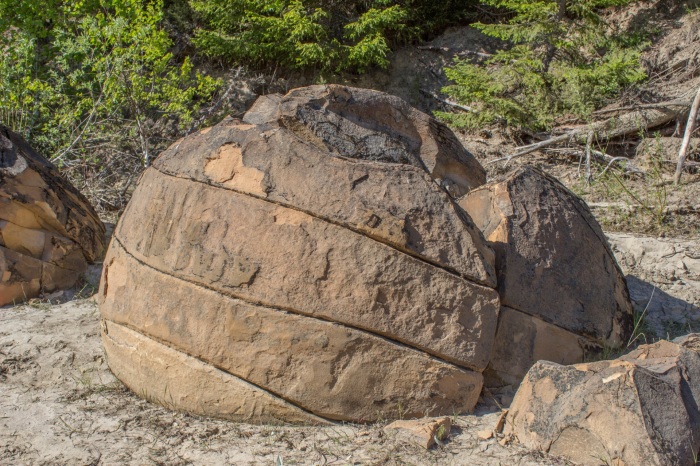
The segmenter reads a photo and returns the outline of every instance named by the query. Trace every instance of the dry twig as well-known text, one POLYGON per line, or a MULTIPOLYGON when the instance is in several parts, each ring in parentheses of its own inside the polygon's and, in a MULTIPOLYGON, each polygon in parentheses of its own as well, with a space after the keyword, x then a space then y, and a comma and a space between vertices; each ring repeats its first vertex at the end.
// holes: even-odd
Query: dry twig
POLYGON ((691 137, 695 127, 698 111, 700 107, 700 87, 699 87, 690 110, 687 122, 684 136, 679 153, 677 167, 674 176, 674 182, 677 186, 679 184, 691 137))

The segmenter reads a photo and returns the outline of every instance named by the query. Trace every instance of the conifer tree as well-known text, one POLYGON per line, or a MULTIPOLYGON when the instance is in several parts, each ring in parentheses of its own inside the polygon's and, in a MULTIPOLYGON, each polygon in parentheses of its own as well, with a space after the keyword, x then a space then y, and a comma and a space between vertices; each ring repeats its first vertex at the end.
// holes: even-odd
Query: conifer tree
POLYGON ((486 5, 507 10, 511 16, 507 22, 496 24, 475 24, 484 34, 503 41, 503 48, 482 65, 475 64, 467 60, 456 60, 453 66, 445 69, 447 77, 455 83, 442 90, 461 103, 475 109, 471 114, 439 114, 458 126, 472 127, 496 121, 537 130, 549 128, 559 116, 571 114, 584 119, 597 107, 626 86, 643 80, 646 76, 640 64, 640 53, 646 45, 641 35, 615 29, 616 25, 607 23, 602 14, 604 8, 627 5, 632 0, 482 0, 486 5))

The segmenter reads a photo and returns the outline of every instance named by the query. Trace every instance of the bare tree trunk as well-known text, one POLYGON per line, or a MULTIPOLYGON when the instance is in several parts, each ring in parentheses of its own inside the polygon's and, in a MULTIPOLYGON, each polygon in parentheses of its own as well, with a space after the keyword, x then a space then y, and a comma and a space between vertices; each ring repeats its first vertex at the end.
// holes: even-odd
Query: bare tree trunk
MULTIPOLYGON (((550 65, 556 53, 556 48, 552 42, 552 38, 551 37, 547 39, 550 41, 547 45, 546 53, 543 59, 542 68, 542 73, 547 73, 550 65)), ((555 18, 555 23, 560 23, 565 18, 567 4, 567 0, 558 0, 558 9, 557 14, 555 18)))
POLYGON ((700 105, 700 87, 699 87, 690 110, 682 143, 679 153, 677 167, 674 176, 674 182, 677 186, 679 184, 688 149, 692 134, 694 130, 698 112, 700 105))

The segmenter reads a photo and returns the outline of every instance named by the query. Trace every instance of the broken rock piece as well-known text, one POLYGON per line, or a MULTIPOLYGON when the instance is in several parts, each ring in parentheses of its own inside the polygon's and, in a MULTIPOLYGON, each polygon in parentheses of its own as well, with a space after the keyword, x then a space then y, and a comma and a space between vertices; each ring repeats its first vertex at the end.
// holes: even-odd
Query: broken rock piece
POLYGON ((394 435, 399 439, 409 443, 418 445, 426 449, 430 448, 438 441, 442 441, 449 436, 451 428, 451 421, 449 417, 443 417, 439 418, 426 418, 411 420, 399 420, 395 421, 384 428, 385 433, 389 435, 394 435))
POLYGON ((693 334, 671 342, 663 341, 650 345, 643 345, 631 353, 616 360, 566 366, 544 361, 535 364, 524 379, 511 406, 504 434, 514 434, 525 447, 567 457, 583 465, 613 464, 618 465, 690 466, 695 464, 695 458, 700 447, 700 388, 697 382, 700 378, 700 335, 693 334))
POLYGON ((497 339, 490 365, 485 374, 487 386, 517 385, 532 364, 541 359, 567 364, 579 362, 600 351, 603 346, 616 347, 627 341, 632 329, 632 307, 625 279, 599 225, 584 202, 554 178, 535 168, 525 166, 507 175, 504 180, 481 186, 458 201, 484 235, 496 253, 498 287, 502 308, 497 339))

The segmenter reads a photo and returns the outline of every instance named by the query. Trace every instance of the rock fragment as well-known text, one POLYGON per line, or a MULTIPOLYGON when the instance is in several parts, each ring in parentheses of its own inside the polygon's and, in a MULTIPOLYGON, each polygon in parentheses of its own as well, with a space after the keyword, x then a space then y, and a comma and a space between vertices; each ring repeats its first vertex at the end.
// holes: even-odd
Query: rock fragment
POLYGON ((631 353, 616 360, 566 366, 544 361, 535 364, 524 379, 511 406, 505 429, 505 434, 513 434, 527 447, 566 457, 578 463, 586 465, 610 464, 681 465, 693 465, 700 446, 700 388, 697 383, 700 378, 700 335, 693 334, 671 342, 663 341, 650 345, 643 345, 631 353))
POLYGON ((384 432, 408 443, 418 445, 426 449, 431 448, 438 441, 442 441, 449 437, 451 426, 451 421, 449 417, 442 417, 440 418, 425 418, 409 420, 397 420, 388 425, 384 428, 384 432))
POLYGON ((489 384, 498 385, 516 384, 535 361, 543 359, 566 363, 582 362, 586 356, 600 351, 602 346, 617 347, 626 342, 632 330, 632 307, 625 279, 597 222, 583 201, 550 176, 532 167, 522 167, 507 175, 504 180, 479 187, 458 201, 482 232, 496 252, 496 265, 502 309, 497 340, 487 377, 489 384))

